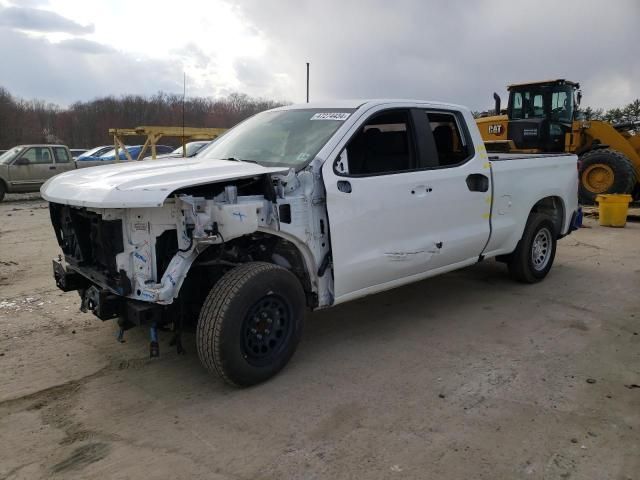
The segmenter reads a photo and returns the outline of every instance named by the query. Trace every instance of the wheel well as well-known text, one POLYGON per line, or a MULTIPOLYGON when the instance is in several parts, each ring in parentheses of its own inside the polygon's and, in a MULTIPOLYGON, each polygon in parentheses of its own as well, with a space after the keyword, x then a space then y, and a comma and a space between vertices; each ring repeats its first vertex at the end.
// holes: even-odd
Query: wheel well
POLYGON ((556 196, 549 196, 538 201, 532 208, 530 213, 541 213, 549 216, 552 220, 556 228, 556 234, 561 236, 565 215, 565 210, 563 202, 561 198, 556 196))
POLYGON ((317 306, 318 300, 317 295, 313 290, 311 279, 303 254, 293 243, 279 236, 261 232, 237 238, 220 245, 211 245, 200 254, 193 263, 183 284, 179 295, 181 299, 192 306, 193 314, 196 314, 213 285, 229 270, 241 264, 258 261, 276 264, 292 272, 300 281, 306 295, 307 305, 312 308, 317 306))

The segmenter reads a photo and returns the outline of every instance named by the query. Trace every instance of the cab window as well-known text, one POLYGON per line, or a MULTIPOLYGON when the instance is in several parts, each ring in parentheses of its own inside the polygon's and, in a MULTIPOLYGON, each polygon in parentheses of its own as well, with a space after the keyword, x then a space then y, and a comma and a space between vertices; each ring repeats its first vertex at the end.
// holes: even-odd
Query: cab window
POLYGON ((573 99, 571 93, 566 91, 557 91, 552 94, 551 116, 555 120, 570 122, 572 121, 573 99))
POLYGON ((335 169, 338 174, 361 175, 372 175, 389 174, 412 170, 416 168, 416 160, 409 110, 403 109, 394 109, 375 115, 364 124, 347 145, 348 168, 341 159, 335 165, 335 169))
POLYGON ((540 118, 544 117, 544 105, 542 93, 539 93, 527 91, 517 91, 513 93, 513 98, 511 118, 514 119, 540 118))
POLYGON ((55 157, 56 162, 59 163, 68 163, 70 160, 68 153, 66 149, 62 147, 54 147, 53 149, 55 157))
POLYGON ((49 148, 47 147, 31 147, 24 152, 21 158, 28 160, 29 164, 48 164, 52 163, 52 160, 49 148))
POLYGON ((453 113, 443 112, 427 112, 428 121, 430 126, 438 157, 438 166, 443 167, 453 166, 464 162, 470 155, 470 149, 466 140, 460 129, 458 121, 453 113))

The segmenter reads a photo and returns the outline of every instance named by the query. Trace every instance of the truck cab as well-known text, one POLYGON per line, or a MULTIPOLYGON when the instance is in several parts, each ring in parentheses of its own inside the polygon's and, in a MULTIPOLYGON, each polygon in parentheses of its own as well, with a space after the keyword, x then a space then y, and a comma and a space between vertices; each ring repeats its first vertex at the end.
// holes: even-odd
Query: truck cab
POLYGON ((508 138, 513 141, 516 147, 521 150, 525 149, 546 152, 565 152, 565 135, 571 132, 573 122, 575 118, 576 94, 579 88, 579 84, 563 80, 554 81, 510 86, 507 112, 509 120, 508 133, 508 138))
POLYGON ((566 142, 578 115, 578 107, 581 97, 580 84, 562 79, 508 85, 509 94, 506 110, 501 110, 500 98, 495 94, 496 103, 494 116, 482 117, 477 120, 479 129, 489 151, 501 152, 516 151, 523 153, 558 152, 566 151, 566 142))

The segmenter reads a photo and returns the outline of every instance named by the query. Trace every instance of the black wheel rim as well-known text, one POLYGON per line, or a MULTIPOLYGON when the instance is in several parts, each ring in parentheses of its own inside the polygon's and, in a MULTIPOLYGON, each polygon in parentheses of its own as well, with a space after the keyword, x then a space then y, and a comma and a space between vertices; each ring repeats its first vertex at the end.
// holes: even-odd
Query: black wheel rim
POLYGON ((249 308, 243 321, 242 330, 242 346, 244 358, 251 364, 257 366, 263 366, 270 363, 282 353, 290 339, 292 332, 292 324, 291 311, 287 303, 280 297, 276 295, 267 295, 256 302, 249 308))

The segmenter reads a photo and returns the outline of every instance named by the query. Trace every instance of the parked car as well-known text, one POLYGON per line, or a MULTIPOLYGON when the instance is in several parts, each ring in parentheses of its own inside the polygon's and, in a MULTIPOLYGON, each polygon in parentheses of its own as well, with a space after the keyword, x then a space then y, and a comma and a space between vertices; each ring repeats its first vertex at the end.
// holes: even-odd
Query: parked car
POLYGON ((114 148, 113 145, 108 145, 106 146, 99 146, 85 152, 78 156, 75 160, 81 161, 90 160, 95 160, 102 155, 114 148))
MULTIPOLYGON (((136 145, 134 146, 127 146, 127 150, 132 159, 136 160, 142 150, 143 145, 136 145)), ((114 161, 116 157, 115 149, 112 149, 106 152, 99 157, 98 160, 103 161, 114 161)), ((174 147, 163 145, 156 145, 156 154, 166 154, 171 153, 174 149, 174 147)), ((127 160, 127 157, 123 149, 119 149, 119 153, 118 158, 121 160, 127 160)), ((151 152, 150 147, 149 146, 145 152, 151 152)))
POLYGON ((5 193, 21 193, 38 192, 43 183, 48 179, 60 173, 79 168, 91 167, 98 165, 102 166, 115 162, 106 160, 96 161, 94 157, 86 157, 81 161, 74 160, 69 149, 63 145, 36 144, 34 145, 23 145, 12 148, 0 156, 0 202, 4 199, 5 193))
MULTIPOLYGON (((196 141, 192 142, 189 142, 185 145, 186 149, 186 155, 183 155, 183 147, 181 146, 169 153, 156 156, 156 159, 169 158, 183 157, 189 158, 193 157, 205 147, 211 143, 211 141, 196 141)), ((151 156, 147 156, 144 160, 148 160, 152 158, 151 156)))
MULTIPOLYGON (((543 280, 552 268, 558 240, 576 228, 578 179, 575 154, 488 154, 470 110, 454 104, 402 100, 375 100, 288 106, 260 113, 233 128, 199 156, 182 161, 166 160, 102 167, 99 178, 85 171, 67 172, 48 181, 41 189, 43 197, 50 202, 51 220, 65 260, 53 262, 55 283, 64 291, 79 290, 83 307, 102 319, 118 318, 122 331, 138 324, 150 327, 152 356, 158 354, 158 327, 173 327, 178 347, 183 324, 195 324, 198 356, 205 367, 235 386, 247 386, 269 379, 287 364, 300 340, 305 307, 315 311, 494 258, 506 263, 513 279, 529 284, 543 280)), ((458 301, 472 301, 461 289, 458 301)))
POLYGON ((79 156, 87 152, 89 150, 85 149, 70 149, 70 151, 74 160, 76 160, 78 156, 79 156))
POLYGON ((75 163, 68 148, 63 145, 38 145, 23 145, 12 148, 0 156, 0 201, 2 201, 6 193, 37 192, 45 181, 59 173, 75 169, 75 163))

